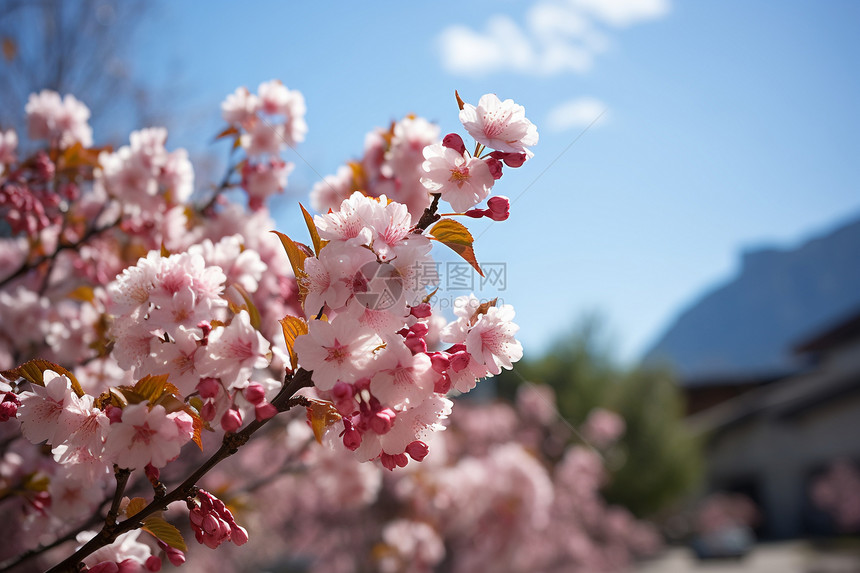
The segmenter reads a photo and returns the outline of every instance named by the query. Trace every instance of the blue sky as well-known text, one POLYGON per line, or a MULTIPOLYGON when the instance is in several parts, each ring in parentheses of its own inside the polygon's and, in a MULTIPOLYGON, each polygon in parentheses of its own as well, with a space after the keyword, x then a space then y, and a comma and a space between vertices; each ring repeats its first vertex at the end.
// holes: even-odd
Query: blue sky
POLYGON ((179 110, 170 144, 206 152, 206 144, 220 126, 218 104, 235 87, 277 78, 306 95, 310 132, 298 151, 307 162, 287 152, 297 168, 289 180, 294 194, 277 204, 279 229, 300 229, 295 200, 305 200, 312 183, 361 153, 365 132, 412 112, 438 122, 444 133, 461 130, 453 97, 454 88, 472 103, 488 91, 521 103, 541 134, 534 158, 519 170, 508 170, 495 191, 515 199, 511 219, 501 224, 471 223, 479 260, 507 263, 507 286, 501 297, 516 307, 526 354, 537 354, 587 312, 606 317, 620 358, 635 359, 660 333, 673 317, 705 290, 732 277, 741 250, 760 245, 791 246, 860 213, 860 126, 858 73, 860 4, 854 1, 626 0, 541 0, 527 2, 474 0, 470 2, 398 3, 175 2, 158 4, 147 18, 131 52, 134 72, 179 110), (605 108, 603 120, 583 133, 586 125, 605 108))

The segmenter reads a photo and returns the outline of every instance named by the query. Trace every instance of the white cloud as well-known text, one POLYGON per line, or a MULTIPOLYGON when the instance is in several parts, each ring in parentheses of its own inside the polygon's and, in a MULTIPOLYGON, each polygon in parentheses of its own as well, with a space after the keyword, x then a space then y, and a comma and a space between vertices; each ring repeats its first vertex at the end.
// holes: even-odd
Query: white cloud
POLYGON ((450 73, 461 75, 482 75, 505 70, 532 75, 553 75, 566 72, 583 73, 591 69, 596 55, 606 50, 610 41, 603 27, 618 28, 665 16, 669 10, 669 0, 540 0, 528 9, 522 25, 506 15, 496 15, 489 18, 484 31, 477 31, 463 25, 454 25, 443 30, 438 39, 443 65, 450 73))
POLYGON ((609 25, 616 27, 624 27, 641 22, 665 17, 670 11, 669 0, 568 0, 572 5, 609 25))
POLYGON ((545 125, 552 131, 557 132, 585 128, 591 125, 597 126, 603 123, 608 119, 607 106, 601 101, 594 98, 584 97, 568 101, 555 107, 548 113, 545 125))

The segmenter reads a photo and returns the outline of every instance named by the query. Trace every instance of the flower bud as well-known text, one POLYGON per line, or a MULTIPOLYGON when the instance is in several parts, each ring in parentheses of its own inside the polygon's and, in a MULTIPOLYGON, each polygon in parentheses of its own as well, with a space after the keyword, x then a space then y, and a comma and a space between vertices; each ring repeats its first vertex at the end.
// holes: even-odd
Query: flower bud
POLYGON ((277 408, 269 402, 261 402, 255 406, 255 419, 258 421, 262 421, 267 420, 275 416, 278 412, 277 408))
POLYGON ((105 412, 111 424, 118 423, 122 421, 122 409, 113 405, 109 405, 106 409, 105 412))
POLYGON ((212 400, 207 400, 203 405, 200 412, 201 417, 207 421, 213 421, 216 414, 217 409, 215 404, 212 400))
POLYGON ((523 165, 527 158, 526 153, 511 153, 495 151, 490 153, 490 157, 503 161, 508 167, 517 168, 523 165))
POLYGON ((486 157, 485 160, 491 174, 496 181, 501 178, 503 174, 503 169, 501 161, 493 157, 486 157))
POLYGON ((471 359, 471 355, 465 351, 460 351, 453 354, 450 361, 451 369, 455 373, 459 372, 468 366, 471 359))
POLYGON ((441 352, 436 352, 429 355, 431 359, 431 364, 434 371, 441 374, 445 372, 450 366, 450 358, 447 353, 441 352))
POLYGON ((152 555, 146 559, 144 566, 147 571, 156 572, 160 571, 162 566, 162 562, 160 558, 156 556, 152 555))
POLYGON ((407 445, 406 449, 406 453, 416 461, 420 462, 426 457, 429 452, 429 448, 424 442, 416 440, 407 445))
POLYGON ((465 153, 466 149, 465 145, 462 139, 458 134, 454 133, 449 133, 443 138, 442 143, 443 146, 454 150, 461 154, 465 153))
POLYGON ((387 433, 392 427, 394 423, 396 415, 394 411, 389 408, 384 408, 374 414, 370 421, 371 430, 380 435, 387 433))
POLYGON ((224 414, 221 419, 221 425, 225 432, 234 432, 240 428, 242 424, 242 419, 241 414, 236 408, 229 408, 224 414))
POLYGON ((345 417, 344 421, 345 431, 342 433, 344 446, 351 451, 355 451, 361 444, 362 440, 361 433, 356 429, 352 425, 345 417))
POLYGON ((251 382, 243 391, 243 396, 252 404, 257 405, 265 400, 265 391, 262 385, 256 382, 251 382))
POLYGON ((422 303, 415 306, 411 307, 410 314, 416 318, 429 318, 432 314, 432 309, 430 303, 422 303))
POLYGON ((452 384, 450 377, 447 372, 445 372, 438 376, 434 383, 434 392, 440 394, 446 394, 450 391, 452 384))
POLYGON ((231 527, 230 539, 235 545, 240 546, 245 544, 249 540, 248 534, 246 529, 240 526, 233 524, 231 527))
POLYGON ((213 398, 217 396, 220 386, 218 379, 210 377, 208 377, 200 380, 200 381, 197 385, 197 390, 201 398, 213 398))
POLYGON ((510 216, 510 200, 504 196, 493 196, 487 201, 488 211, 488 217, 495 221, 504 221, 510 216))
POLYGON ((14 418, 17 414, 18 406, 15 402, 11 401, 5 401, 0 404, 0 422, 7 422, 10 418, 14 418))

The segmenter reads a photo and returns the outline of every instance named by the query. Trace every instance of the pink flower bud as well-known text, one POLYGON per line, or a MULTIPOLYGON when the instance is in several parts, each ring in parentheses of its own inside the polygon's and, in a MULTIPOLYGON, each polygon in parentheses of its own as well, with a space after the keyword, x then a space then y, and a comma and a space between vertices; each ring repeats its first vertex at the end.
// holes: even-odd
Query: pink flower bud
POLYGON ((240 428, 242 424, 242 417, 240 412, 236 409, 230 407, 224 414, 221 419, 221 425, 225 432, 234 432, 240 428))
POLYGON ((333 396, 337 400, 342 400, 347 399, 351 400, 353 397, 353 387, 349 384, 341 381, 337 381, 331 391, 333 396))
POLYGON ((122 409, 113 405, 109 405, 106 409, 105 412, 111 424, 117 423, 121 422, 122 418, 122 409))
POLYGON ((405 345, 409 348, 413 355, 426 352, 428 348, 424 339, 410 332, 404 341, 405 345))
POLYGON ((503 161, 508 167, 517 168, 523 165, 527 158, 526 153, 511 153, 496 151, 489 154, 492 157, 503 161))
POLYGON ((219 519, 215 516, 210 513, 205 516, 201 525, 201 528, 206 534, 211 535, 219 531, 221 523, 219 519))
POLYGON ((454 133, 449 133, 443 138, 442 143, 443 146, 454 150, 461 154, 465 153, 466 149, 465 145, 462 139, 458 134, 454 133))
POLYGON ((230 538, 233 543, 238 546, 244 545, 249 539, 248 534, 246 529, 240 526, 234 524, 231 528, 230 538))
POLYGON ((203 419, 207 421, 212 421, 216 414, 217 409, 215 403, 209 400, 204 403, 202 408, 200 414, 203 419))
POLYGON ((384 408, 374 414, 370 421, 371 430, 381 435, 386 433, 390 430, 394 423, 396 415, 394 411, 389 408, 384 408))
POLYGON ((152 555, 145 560, 145 566, 146 570, 154 572, 159 572, 162 566, 162 562, 160 558, 156 556, 152 555))
POLYGON ((462 370, 467 367, 471 359, 471 355, 465 351, 460 351, 455 353, 451 357, 451 370, 456 373, 462 370))
POLYGON ((211 398, 216 397, 221 386, 217 378, 206 377, 202 379, 197 385, 197 390, 202 399, 211 398))
POLYGON ((265 391, 262 385, 256 382, 252 382, 243 390, 243 394, 246 400, 252 404, 258 405, 265 400, 265 391))
POLYGON ((262 421, 267 420, 275 416, 278 412, 277 408, 269 402, 263 402, 255 406, 255 419, 258 421, 262 421))
POLYGON ((510 200, 504 196, 493 196, 488 200, 487 204, 489 212, 487 216, 495 221, 504 221, 510 216, 510 200))
POLYGON ((416 461, 420 462, 426 457, 429 452, 429 448, 424 442, 416 440, 407 445, 406 449, 406 453, 416 461))
POLYGON ((148 463, 144 468, 145 474, 148 479, 152 482, 156 482, 160 479, 160 474, 159 469, 155 467, 148 463))
POLYGON ((429 318, 432 314, 432 309, 430 303, 422 303, 415 306, 411 307, 410 314, 415 317, 420 319, 423 318, 429 318))
POLYGON ((487 211, 483 209, 479 209, 475 208, 476 209, 471 209, 464 212, 463 214, 469 217, 474 218, 480 218, 484 217, 487 213, 487 211))
POLYGON ((450 377, 447 372, 442 374, 435 380, 434 385, 434 392, 441 394, 446 394, 450 391, 452 384, 450 377))
POLYGON ((436 352, 429 355, 431 359, 431 364, 434 371, 441 374, 445 372, 450 366, 450 358, 447 353, 441 352, 436 352))
POLYGON ((429 331, 428 325, 424 323, 419 322, 410 327, 409 331, 415 335, 422 337, 426 336, 429 331))
POLYGON ((501 178, 503 174, 503 169, 501 161, 493 157, 486 157, 485 160, 491 174, 496 181, 501 178))
POLYGON ((383 452, 380 456, 380 461, 383 466, 391 472, 397 466, 395 458, 391 455, 383 452))
POLYGON ((17 415, 18 405, 12 401, 5 401, 0 404, 0 422, 5 422, 17 415))
POLYGON ((344 419, 345 431, 342 433, 344 446, 351 451, 354 451, 361 445, 362 439, 361 433, 350 424, 347 419, 344 419))

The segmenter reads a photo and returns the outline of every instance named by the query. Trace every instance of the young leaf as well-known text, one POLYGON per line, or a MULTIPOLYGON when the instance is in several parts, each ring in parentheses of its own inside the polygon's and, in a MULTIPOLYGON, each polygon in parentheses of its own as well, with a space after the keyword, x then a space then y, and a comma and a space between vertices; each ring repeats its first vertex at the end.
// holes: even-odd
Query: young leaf
POLYGON ((440 219, 429 231, 433 238, 444 244, 456 252, 474 268, 483 278, 484 274, 477 261, 473 248, 473 237, 465 226, 458 222, 451 219, 440 219))
POLYGON ((23 378, 32 384, 44 386, 44 380, 43 375, 46 370, 50 370, 69 378, 73 390, 80 398, 85 394, 74 374, 65 368, 49 361, 41 359, 33 359, 13 369, 0 372, 1 375, 10 380, 16 380, 19 378, 23 378))
POLYGON ((486 314, 491 307, 495 307, 498 301, 498 297, 493 299, 479 305, 469 320, 469 326, 474 326, 477 322, 480 316, 486 314))
POLYGON ((302 250, 297 243, 293 241, 286 235, 277 231, 270 231, 279 237, 284 247, 289 259, 295 275, 298 278, 304 274, 304 261, 309 254, 302 250))
POLYGON ((178 388, 167 382, 168 376, 166 373, 161 375, 147 375, 140 379, 131 389, 136 394, 142 397, 144 401, 154 403, 166 393, 173 394, 179 394, 178 388))
POLYGON ((261 323, 261 316, 251 297, 243 287, 237 283, 230 285, 237 290, 244 300, 245 304, 243 308, 248 312, 251 326, 257 330, 259 330, 261 323))
POLYGON ((322 247, 322 242, 312 216, 310 214, 301 203, 299 205, 301 209, 310 234, 314 248, 314 253, 318 256, 322 247))
POLYGON ((233 135, 239 135, 239 130, 233 126, 229 126, 221 131, 220 133, 215 136, 214 140, 216 141, 223 138, 233 135))
POLYGON ((308 333, 308 326, 304 319, 288 315, 279 321, 282 327, 288 353, 289 353, 292 370, 295 371, 298 364, 298 357, 293 347, 297 337, 308 333))
POLYGON ((334 405, 330 402, 316 399, 308 399, 312 406, 306 407, 308 419, 310 423, 315 437, 318 443, 321 443, 326 428, 340 420, 341 416, 334 405))
POLYGON ((464 102, 461 98, 457 90, 455 90, 455 96, 458 106, 459 109, 462 110, 464 109, 464 102))
POLYGON ((145 499, 141 497, 135 497, 129 501, 125 509, 125 513, 128 518, 132 517, 144 509, 148 505, 145 499))
POLYGON ((152 515, 144 520, 142 529, 149 533, 169 546, 182 551, 187 551, 187 547, 181 534, 177 528, 165 520, 161 517, 152 515))

